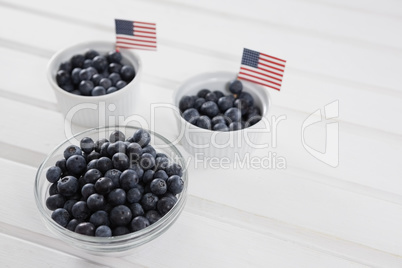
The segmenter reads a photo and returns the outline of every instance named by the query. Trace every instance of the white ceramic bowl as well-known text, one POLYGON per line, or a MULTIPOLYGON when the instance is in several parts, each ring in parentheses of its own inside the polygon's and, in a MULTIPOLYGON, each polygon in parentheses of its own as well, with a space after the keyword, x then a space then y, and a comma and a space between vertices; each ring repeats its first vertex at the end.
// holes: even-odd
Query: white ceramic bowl
POLYGON ((57 52, 51 59, 47 67, 47 78, 57 98, 59 108, 66 120, 81 126, 90 127, 106 126, 110 124, 115 124, 118 120, 119 116, 124 116, 123 120, 132 114, 138 98, 136 94, 139 90, 142 71, 142 65, 139 56, 131 50, 121 49, 120 51, 123 57, 123 63, 132 65, 136 71, 136 75, 133 80, 124 87, 116 92, 110 94, 99 96, 82 96, 73 94, 65 91, 58 86, 56 80, 56 74, 61 63, 68 60, 75 54, 83 54, 90 49, 94 49, 103 54, 115 49, 115 45, 113 42, 97 41, 92 41, 70 46, 57 52))
MULTIPOLYGON (((251 127, 236 131, 222 132, 203 129, 191 124, 182 118, 178 109, 175 111, 181 143, 186 150, 197 158, 213 157, 220 158, 227 158, 233 161, 244 159, 245 154, 252 152, 256 148, 261 148, 264 135, 269 132, 269 125, 267 118, 270 105, 270 99, 268 91, 263 87, 256 84, 241 80, 243 84, 243 91, 250 93, 254 97, 254 102, 261 110, 263 119, 251 127)), ((236 79, 236 74, 229 72, 212 72, 197 75, 188 79, 175 90, 173 98, 174 105, 178 107, 181 98, 186 95, 196 95, 198 91, 205 88, 212 91, 217 90, 221 91, 226 95, 231 94, 228 89, 229 82, 236 79)))

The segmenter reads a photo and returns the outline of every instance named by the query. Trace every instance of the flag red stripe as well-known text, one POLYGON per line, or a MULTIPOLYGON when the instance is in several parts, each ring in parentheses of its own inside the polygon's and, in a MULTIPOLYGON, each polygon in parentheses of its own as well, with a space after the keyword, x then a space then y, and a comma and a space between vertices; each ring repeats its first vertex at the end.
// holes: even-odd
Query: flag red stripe
MULTIPOLYGON (((117 40, 125 40, 136 41, 140 42, 155 43, 156 45, 156 41, 146 40, 132 38, 122 37, 117 37, 117 40)), ((137 37, 136 35, 135 37, 137 37)))
POLYGON ((244 70, 250 71, 264 76, 274 79, 281 82, 282 80, 279 78, 268 75, 257 71, 253 69, 251 69, 241 66, 241 69, 244 70))
POLYGON ((154 32, 142 31, 134 30, 134 34, 138 32, 139 33, 143 33, 155 35, 157 34, 154 32))
POLYGON ((263 56, 271 58, 282 62, 286 63, 286 61, 272 56, 265 54, 260 52, 260 55, 264 55, 263 56))
POLYGON ((139 23, 144 24, 151 25, 155 26, 156 24, 155 23, 151 23, 138 21, 134 21, 134 23, 139 23))
POLYGON ((262 61, 273 64, 280 66, 284 68, 285 66, 285 65, 272 61, 265 59, 264 59, 260 57, 259 56, 259 60, 262 61))
MULTIPOLYGON (((282 77, 283 75, 279 73, 274 72, 264 68, 258 67, 260 69, 273 74, 277 75, 282 77)), ((269 68, 275 69, 282 72, 284 71, 277 68, 273 67, 269 65, 265 65, 265 64, 260 63, 257 65, 261 65, 269 68)))
POLYGON ((238 78, 244 80, 252 82, 258 84, 272 88, 277 90, 280 91, 280 88, 277 88, 267 84, 257 81, 250 79, 244 77, 238 76, 238 78))
POLYGON ((270 80, 266 79, 253 75, 242 72, 239 72, 240 75, 243 75, 255 78, 269 83, 276 85, 280 87, 281 85, 281 84, 274 82, 270 80))
POLYGON ((148 27, 136 25, 134 25, 134 28, 139 28, 143 29, 156 30, 156 28, 154 27, 148 27))
POLYGON ((138 46, 147 47, 156 48, 156 46, 152 45, 148 45, 136 43, 122 42, 124 41, 119 41, 115 43, 120 44, 131 45, 135 45, 138 46))
POLYGON ((116 47, 119 48, 130 49, 137 48, 145 50, 156 50, 156 46, 155 48, 142 47, 144 46, 138 45, 119 45, 117 42, 116 47))

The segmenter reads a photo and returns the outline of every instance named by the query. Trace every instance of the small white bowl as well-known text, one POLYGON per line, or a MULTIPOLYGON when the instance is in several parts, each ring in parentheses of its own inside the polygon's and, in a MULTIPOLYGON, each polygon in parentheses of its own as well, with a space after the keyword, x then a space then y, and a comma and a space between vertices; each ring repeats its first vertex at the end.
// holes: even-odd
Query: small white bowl
POLYGON ((61 50, 54 55, 50 60, 47 67, 47 77, 50 84, 55 93, 58 103, 59 108, 65 117, 66 121, 71 121, 72 123, 86 127, 92 127, 107 126, 111 121, 114 125, 118 120, 119 116, 124 116, 123 120, 134 113, 135 101, 139 98, 135 94, 139 92, 140 82, 142 74, 142 65, 139 56, 131 50, 121 49, 120 51, 123 57, 122 62, 130 65, 134 67, 136 74, 133 80, 120 90, 110 94, 99 96, 82 96, 69 93, 58 86, 56 80, 56 74, 61 63, 66 61, 76 54, 84 54, 87 50, 92 49, 97 50, 100 54, 105 54, 110 51, 115 49, 115 45, 113 42, 99 41, 87 42, 74 45, 61 50))
MULTIPOLYGON (((256 148, 262 148, 267 145, 261 143, 264 137, 269 131, 269 124, 267 117, 270 105, 270 99, 268 91, 263 87, 247 81, 241 80, 243 84, 243 91, 250 93, 254 99, 254 103, 261 109, 262 119, 257 123, 252 126, 236 131, 221 132, 203 129, 191 124, 182 118, 178 108, 175 113, 179 132, 179 139, 184 148, 191 154, 197 158, 227 158, 232 161, 243 160, 245 155, 252 152, 256 148)), ((220 71, 200 74, 188 79, 175 90, 173 98, 174 105, 178 107, 181 98, 186 95, 196 95, 200 89, 208 89, 212 91, 218 90, 222 92, 226 95, 231 94, 228 89, 229 83, 237 78, 236 73, 220 71)))

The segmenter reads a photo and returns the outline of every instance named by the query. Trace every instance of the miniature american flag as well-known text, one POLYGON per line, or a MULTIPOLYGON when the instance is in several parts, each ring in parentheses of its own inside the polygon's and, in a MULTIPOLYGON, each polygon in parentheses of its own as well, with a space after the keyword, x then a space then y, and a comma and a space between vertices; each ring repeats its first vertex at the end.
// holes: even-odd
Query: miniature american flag
POLYGON ((281 87, 284 70, 286 61, 272 56, 248 49, 244 48, 240 70, 238 75, 238 79, 246 80, 255 83, 278 90, 279 91, 281 87))
POLYGON ((156 50, 157 46, 156 37, 156 24, 154 23, 131 21, 115 19, 116 33, 116 48, 137 49, 152 50, 156 50))

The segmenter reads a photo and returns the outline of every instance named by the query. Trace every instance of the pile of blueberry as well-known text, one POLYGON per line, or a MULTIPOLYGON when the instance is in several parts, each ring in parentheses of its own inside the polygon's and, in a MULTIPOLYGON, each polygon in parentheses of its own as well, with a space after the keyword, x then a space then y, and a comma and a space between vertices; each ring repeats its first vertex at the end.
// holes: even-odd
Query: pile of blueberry
POLYGON ((53 211, 51 216, 54 221, 71 231, 89 236, 108 237, 122 235, 140 230, 156 222, 171 209, 177 201, 177 195, 182 192, 184 183, 181 177, 183 173, 181 166, 172 162, 165 154, 156 152, 150 144, 151 136, 146 130, 138 129, 131 138, 126 139, 124 134, 117 130, 112 133, 109 140, 105 139, 94 141, 87 136, 80 141, 80 146, 70 145, 64 151, 64 158, 58 161, 46 171, 46 178, 51 184, 49 188, 49 196, 46 200, 46 205, 49 210, 53 211))
POLYGON ((203 89, 198 92, 196 96, 183 96, 179 103, 179 108, 184 119, 192 124, 204 129, 219 131, 234 131, 249 127, 261 120, 261 111, 254 103, 253 97, 248 93, 243 90, 243 84, 239 80, 235 80, 229 83, 229 91, 233 94, 225 95, 220 91, 211 91, 207 89, 203 89))
POLYGON ((122 56, 120 52, 116 51, 109 51, 106 55, 102 55, 95 50, 88 50, 84 55, 78 54, 72 56, 70 60, 61 63, 58 71, 56 75, 57 84, 66 91, 77 95, 90 96, 98 96, 112 93, 117 91, 127 85, 135 76, 135 71, 133 67, 122 63, 122 56))

